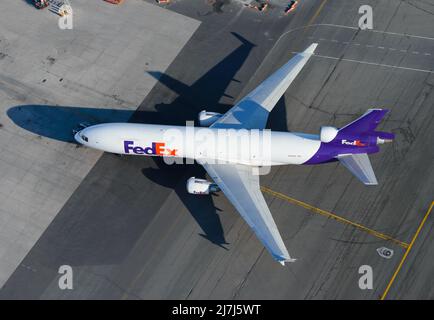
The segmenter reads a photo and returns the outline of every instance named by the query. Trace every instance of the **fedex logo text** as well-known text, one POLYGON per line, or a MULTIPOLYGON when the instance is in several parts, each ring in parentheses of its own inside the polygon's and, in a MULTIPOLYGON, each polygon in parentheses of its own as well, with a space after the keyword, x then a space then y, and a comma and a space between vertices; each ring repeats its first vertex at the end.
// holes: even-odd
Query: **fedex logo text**
POLYGON ((349 145, 351 145, 361 147, 365 146, 367 145, 363 143, 359 140, 350 141, 345 139, 341 140, 342 144, 349 145))
POLYGON ((176 149, 169 149, 165 147, 165 143, 163 142, 153 142, 151 146, 149 147, 134 146, 134 141, 124 141, 124 152, 127 154, 134 153, 132 154, 142 155, 146 155, 169 156, 176 156, 176 149))

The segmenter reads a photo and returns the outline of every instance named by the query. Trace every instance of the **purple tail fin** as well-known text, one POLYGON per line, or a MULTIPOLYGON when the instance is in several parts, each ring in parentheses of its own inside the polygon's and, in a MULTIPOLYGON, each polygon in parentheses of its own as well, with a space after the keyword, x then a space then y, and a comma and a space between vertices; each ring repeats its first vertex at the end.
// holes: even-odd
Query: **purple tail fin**
POLYGON ((366 113, 354 121, 340 129, 339 132, 346 135, 357 134, 369 132, 373 132, 378 125, 389 110, 385 109, 369 109, 366 113))
POLYGON ((321 128, 320 137, 321 144, 319 149, 315 155, 304 164, 315 164, 339 160, 366 184, 376 184, 375 176, 370 168, 369 159, 361 154, 370 154, 378 152, 380 150, 378 145, 390 142, 394 139, 394 134, 388 132, 376 131, 377 127, 389 110, 385 109, 369 109, 367 112, 357 119, 340 129, 325 126, 321 128))
POLYGON ((394 134, 386 132, 374 131, 384 117, 390 110, 384 109, 369 109, 366 113, 357 119, 345 126, 338 130, 337 139, 347 137, 353 137, 361 135, 366 136, 371 135, 383 140, 394 140, 394 134))

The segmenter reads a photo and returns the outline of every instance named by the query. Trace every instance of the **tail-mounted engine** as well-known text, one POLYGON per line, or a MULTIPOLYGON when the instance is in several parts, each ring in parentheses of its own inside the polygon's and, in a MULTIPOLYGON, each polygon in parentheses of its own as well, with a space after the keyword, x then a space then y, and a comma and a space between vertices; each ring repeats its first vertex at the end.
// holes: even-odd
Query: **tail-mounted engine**
POLYGON ((330 142, 336 137, 338 133, 338 129, 334 127, 328 126, 323 126, 322 128, 321 126, 320 137, 321 142, 326 143, 330 142))
POLYGON ((188 193, 193 194, 207 195, 211 193, 220 191, 220 189, 217 184, 213 183, 210 182, 204 179, 199 179, 194 177, 190 177, 187 181, 186 185, 188 193))

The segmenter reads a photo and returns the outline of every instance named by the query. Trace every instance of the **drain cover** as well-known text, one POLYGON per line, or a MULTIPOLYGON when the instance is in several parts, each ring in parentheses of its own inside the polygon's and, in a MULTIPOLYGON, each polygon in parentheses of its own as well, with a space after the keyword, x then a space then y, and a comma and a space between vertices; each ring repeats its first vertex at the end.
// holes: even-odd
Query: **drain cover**
POLYGON ((379 255, 383 258, 390 259, 393 255, 394 251, 391 249, 384 247, 376 248, 379 255))

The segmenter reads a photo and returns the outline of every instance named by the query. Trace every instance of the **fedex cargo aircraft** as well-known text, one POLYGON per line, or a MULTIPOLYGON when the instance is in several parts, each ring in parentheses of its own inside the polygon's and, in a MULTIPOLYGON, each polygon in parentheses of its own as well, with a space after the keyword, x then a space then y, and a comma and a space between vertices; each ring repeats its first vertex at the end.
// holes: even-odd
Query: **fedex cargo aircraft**
POLYGON ((313 43, 303 52, 297 54, 290 60, 223 115, 218 113, 203 111, 199 114, 199 127, 156 125, 133 123, 108 123, 86 127, 75 134, 76 141, 83 145, 104 151, 118 154, 148 156, 161 156, 167 158, 180 158, 193 159, 204 167, 212 181, 191 177, 186 183, 188 192, 194 194, 207 194, 222 190, 273 257, 283 265, 294 260, 288 253, 272 216, 260 190, 258 170, 266 166, 291 164, 308 165, 339 161, 365 185, 376 185, 377 181, 367 154, 379 152, 379 145, 393 140, 394 134, 375 130, 388 111, 384 109, 370 109, 359 118, 340 129, 328 126, 322 127, 319 135, 288 132, 271 132, 265 128, 269 113, 314 53, 317 44, 313 43), (248 136, 247 142, 230 147, 231 143, 238 141, 236 136, 248 136), (202 138, 199 143, 196 138, 199 134, 202 138))

